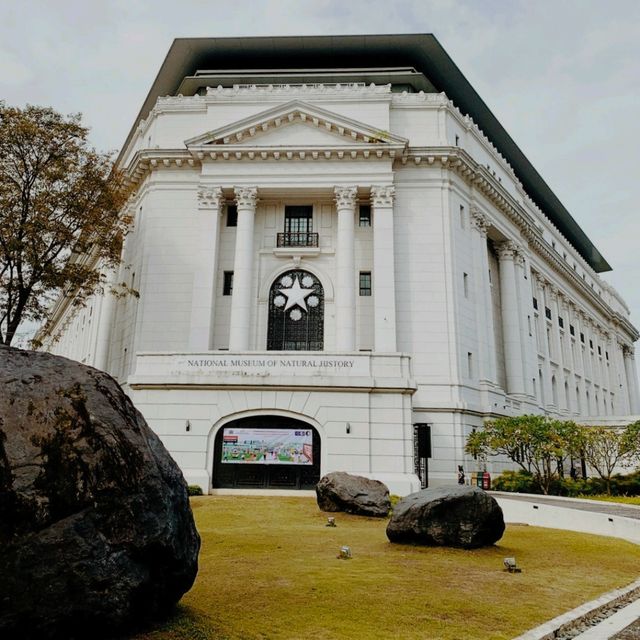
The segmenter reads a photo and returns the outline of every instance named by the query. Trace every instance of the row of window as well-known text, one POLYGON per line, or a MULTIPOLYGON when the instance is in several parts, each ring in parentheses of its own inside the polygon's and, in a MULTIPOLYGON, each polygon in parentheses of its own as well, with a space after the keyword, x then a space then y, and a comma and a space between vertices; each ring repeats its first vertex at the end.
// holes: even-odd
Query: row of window
MULTIPOLYGON (((365 297, 372 296, 372 287, 371 272, 367 271, 361 271, 359 274, 359 295, 365 297)), ((233 279, 234 271, 223 271, 223 296, 231 296, 233 291, 233 279)))
MULTIPOLYGON (((545 307, 545 316, 548 320, 552 320, 552 315, 550 307, 545 307)), ((564 320, 562 316, 558 316, 558 321, 559 327, 564 329, 564 320)), ((575 337, 576 334, 574 325, 569 324, 570 335, 575 337)), ((534 309, 538 310, 538 304, 537 299, 533 296, 533 305, 534 309)), ((585 344, 585 336, 583 332, 580 332, 580 339, 581 343, 585 344)), ((589 339, 589 345, 591 350, 594 350, 594 344, 592 339, 589 339)), ((602 349, 600 345, 597 346, 598 355, 602 356, 602 349)), ((605 351, 606 359, 609 360, 609 356, 608 351, 605 351)))
MULTIPOLYGON (((285 208, 285 233, 311 233, 313 221, 313 207, 309 205, 301 206, 287 206, 285 208)), ((370 227, 372 222, 372 211, 370 205, 363 204, 359 205, 358 222, 358 226, 363 227, 370 227)), ((237 205, 231 205, 226 206, 226 227, 237 227, 237 205)))

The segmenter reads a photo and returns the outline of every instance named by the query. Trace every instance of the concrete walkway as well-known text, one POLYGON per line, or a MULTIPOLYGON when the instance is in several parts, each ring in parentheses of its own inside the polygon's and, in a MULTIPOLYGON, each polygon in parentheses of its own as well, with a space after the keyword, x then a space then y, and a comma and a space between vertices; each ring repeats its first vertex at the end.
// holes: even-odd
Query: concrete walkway
MULTIPOLYGON (((580 499, 500 492, 490 492, 498 501, 503 510, 506 522, 524 522, 531 525, 615 536, 640 544, 640 506, 628 505, 580 499)), ((581 620, 592 617, 592 613, 588 612, 589 606, 580 607, 523 634, 520 640, 545 640, 549 638, 570 638, 574 640, 640 640, 640 600, 635 600, 580 633, 576 631, 586 625, 581 620), (574 621, 576 629, 572 633, 571 628, 574 621)), ((607 601, 606 593, 599 601, 607 601)), ((597 600, 590 604, 600 606, 597 600)))

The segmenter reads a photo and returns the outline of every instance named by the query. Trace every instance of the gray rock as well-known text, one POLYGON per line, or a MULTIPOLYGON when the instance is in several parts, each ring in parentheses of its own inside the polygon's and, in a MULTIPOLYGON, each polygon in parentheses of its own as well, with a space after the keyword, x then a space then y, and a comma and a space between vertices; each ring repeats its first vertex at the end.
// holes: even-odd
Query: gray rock
POLYGON ((395 507, 386 531, 390 542, 452 547, 473 548, 492 545, 502 537, 505 527, 502 510, 494 498, 477 487, 454 485, 427 489, 406 496, 395 507))
POLYGON ((195 527, 182 472, 117 383, 109 375, 60 357, 0 347, 0 639, 91 638, 114 633, 166 613, 193 584, 196 574, 200 540, 195 527))
POLYGON ((390 502, 389 491, 384 483, 363 477, 342 472, 333 472, 322 477, 316 486, 316 492, 318 505, 321 510, 331 512, 344 512, 361 515, 377 517, 386 517, 390 509, 390 502))

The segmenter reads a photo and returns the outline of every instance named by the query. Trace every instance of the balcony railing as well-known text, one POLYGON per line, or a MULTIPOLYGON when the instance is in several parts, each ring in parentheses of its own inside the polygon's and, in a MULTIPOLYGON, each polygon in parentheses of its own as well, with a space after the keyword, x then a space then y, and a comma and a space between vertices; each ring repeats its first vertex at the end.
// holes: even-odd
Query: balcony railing
POLYGON ((277 247, 318 247, 318 233, 308 232, 285 232, 277 234, 277 247))

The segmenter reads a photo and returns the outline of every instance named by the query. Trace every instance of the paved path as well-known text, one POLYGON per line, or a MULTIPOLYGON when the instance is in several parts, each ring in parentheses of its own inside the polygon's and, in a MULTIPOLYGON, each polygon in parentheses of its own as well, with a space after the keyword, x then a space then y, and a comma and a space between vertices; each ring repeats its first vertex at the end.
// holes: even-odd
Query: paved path
POLYGON ((607 514, 636 519, 640 519, 640 506, 619 504, 592 500, 564 498, 527 494, 519 494, 503 492, 495 492, 501 499, 505 499, 535 503, 546 504, 566 508, 607 514))

